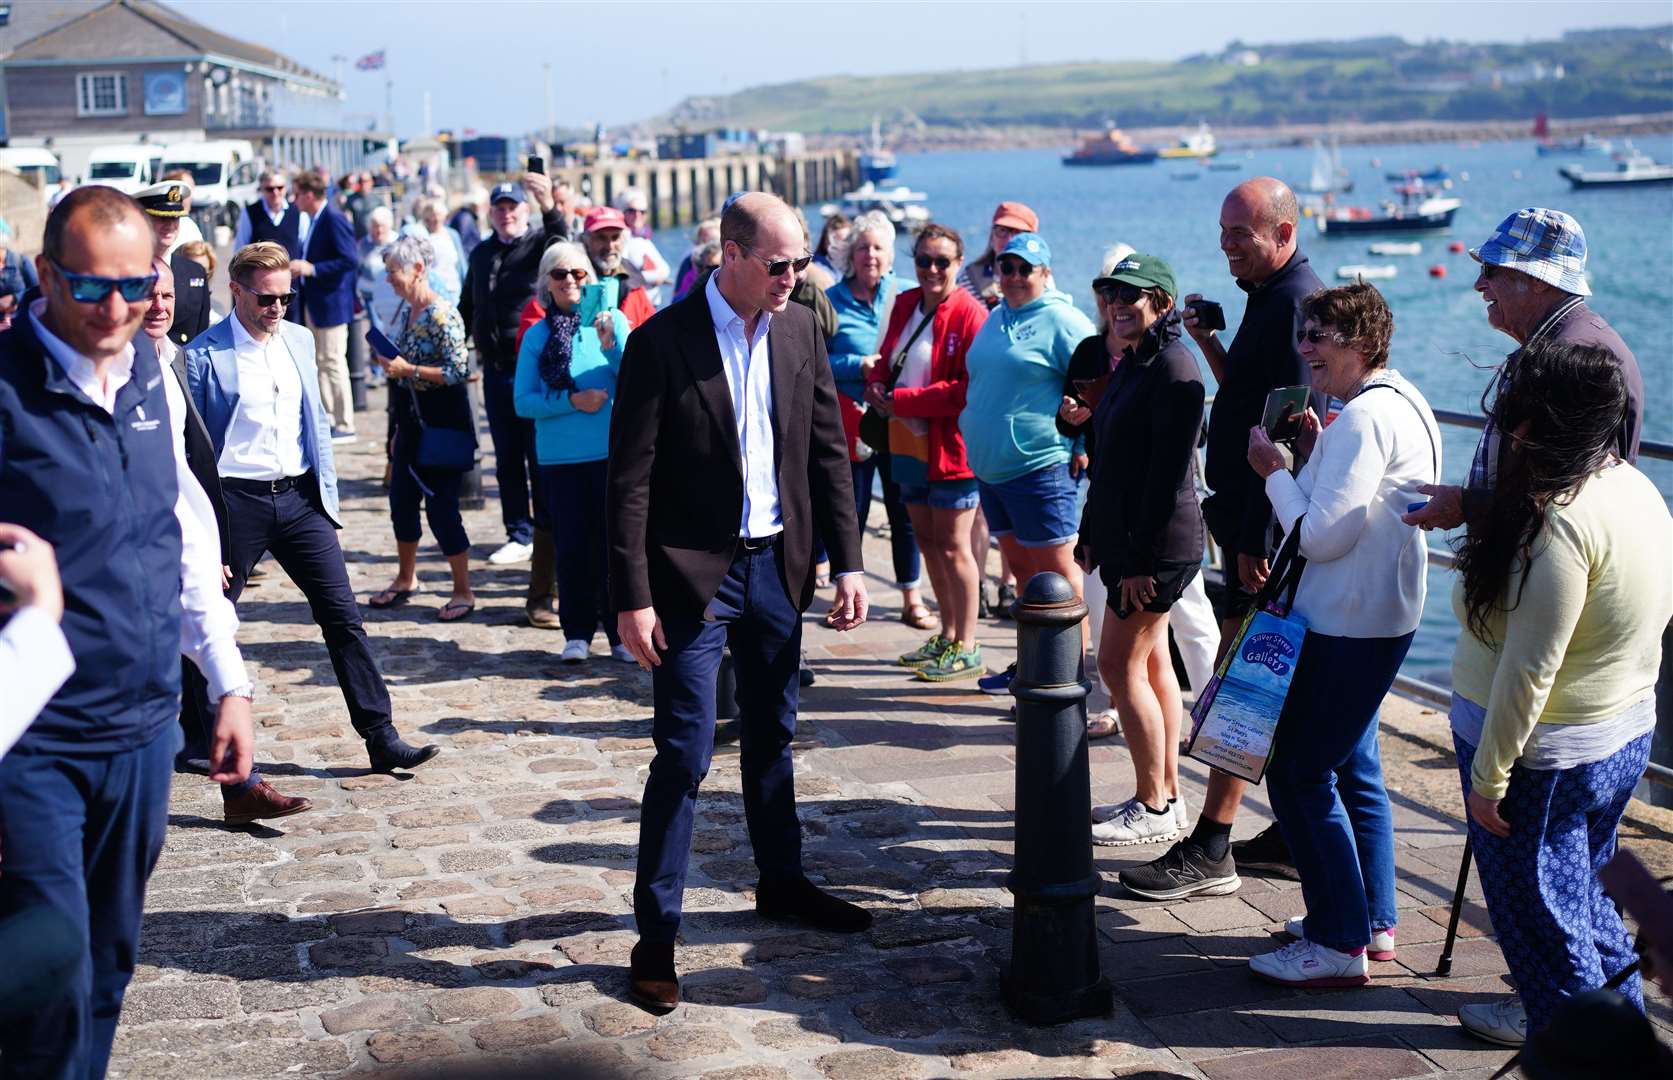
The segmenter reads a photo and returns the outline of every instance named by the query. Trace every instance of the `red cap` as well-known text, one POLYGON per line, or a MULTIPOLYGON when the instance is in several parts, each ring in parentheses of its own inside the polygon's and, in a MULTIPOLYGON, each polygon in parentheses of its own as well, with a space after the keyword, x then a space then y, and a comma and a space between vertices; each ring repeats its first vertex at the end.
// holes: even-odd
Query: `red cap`
POLYGON ((589 233, 601 229, 614 228, 627 229, 627 224, 621 211, 612 207, 600 206, 587 211, 584 221, 584 231, 589 233))
POLYGON ((1020 232, 1038 232, 1039 228, 1038 218, 1034 211, 1023 203, 1009 201, 1000 203, 994 213, 992 224, 1007 227, 1020 232))

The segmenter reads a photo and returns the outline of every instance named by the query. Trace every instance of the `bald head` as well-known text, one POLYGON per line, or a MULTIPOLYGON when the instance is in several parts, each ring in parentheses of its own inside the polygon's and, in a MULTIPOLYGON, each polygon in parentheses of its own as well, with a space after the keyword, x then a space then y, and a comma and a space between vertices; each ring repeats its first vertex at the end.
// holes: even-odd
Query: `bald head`
POLYGON ((730 241, 751 249, 757 242, 757 235, 763 226, 774 221, 787 222, 799 232, 801 227, 794 210, 778 196, 763 192, 748 192, 734 199, 724 211, 721 219, 720 234, 723 242, 730 241))
POLYGON ((1220 218, 1222 251, 1227 255, 1229 271, 1238 279, 1254 283, 1262 282, 1287 264, 1295 252, 1299 208, 1293 192, 1283 181, 1264 175, 1239 184, 1224 200, 1220 218))

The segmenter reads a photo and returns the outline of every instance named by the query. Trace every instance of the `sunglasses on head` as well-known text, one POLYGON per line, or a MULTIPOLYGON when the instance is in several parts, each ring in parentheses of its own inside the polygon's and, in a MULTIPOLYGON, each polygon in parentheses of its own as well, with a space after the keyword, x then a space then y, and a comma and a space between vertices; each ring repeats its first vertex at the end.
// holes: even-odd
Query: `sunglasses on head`
POLYGON ((796 273, 800 273, 808 268, 812 260, 812 256, 803 256, 794 260, 786 259, 770 260, 756 253, 752 248, 743 249, 753 258, 762 263, 767 269, 768 275, 772 277, 780 277, 793 268, 796 273))
POLYGON ((920 254, 914 257, 915 265, 920 269, 928 269, 933 268, 944 271, 952 265, 953 260, 944 256, 932 256, 920 254))
POLYGON ((1001 259, 998 264, 999 270, 1002 276, 1029 277, 1034 273, 1036 267, 1024 260, 1014 259, 1001 259))
POLYGON ((579 284, 585 282, 588 276, 588 271, 580 268, 555 268, 549 272, 549 277, 556 282, 568 278, 579 284))
POLYGON ((72 299, 79 303, 94 304, 101 303, 114 291, 118 291, 126 302, 133 303, 149 298, 159 276, 155 273, 139 277, 110 278, 71 272, 55 259, 51 259, 51 264, 69 285, 72 299))
POLYGON ((1114 285, 1107 285, 1096 290, 1099 296, 1105 303, 1113 303, 1118 301, 1129 306, 1138 304, 1145 294, 1143 288, 1127 283, 1122 283, 1114 285))
POLYGON ((1326 340, 1340 344, 1343 340, 1342 335, 1333 331, 1322 330, 1316 327, 1307 327, 1296 331, 1296 340, 1298 344, 1305 342, 1316 344, 1326 340))

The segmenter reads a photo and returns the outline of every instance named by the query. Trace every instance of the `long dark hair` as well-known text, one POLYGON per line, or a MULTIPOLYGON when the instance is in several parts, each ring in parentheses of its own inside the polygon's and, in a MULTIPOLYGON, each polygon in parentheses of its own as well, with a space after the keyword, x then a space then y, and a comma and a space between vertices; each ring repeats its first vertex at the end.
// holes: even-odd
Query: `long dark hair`
POLYGON ((1489 389, 1497 392, 1490 406, 1484 399, 1484 412, 1493 417, 1499 440, 1496 477, 1484 519, 1473 523, 1459 546, 1457 565, 1462 576, 1469 630, 1483 642, 1494 643, 1487 622, 1496 608, 1516 609, 1548 507, 1569 503, 1590 476, 1608 460, 1628 401, 1619 365, 1609 351, 1593 346, 1541 341, 1527 347, 1516 360, 1515 367, 1489 389), (1513 574, 1517 577, 1515 595, 1506 602, 1513 574))

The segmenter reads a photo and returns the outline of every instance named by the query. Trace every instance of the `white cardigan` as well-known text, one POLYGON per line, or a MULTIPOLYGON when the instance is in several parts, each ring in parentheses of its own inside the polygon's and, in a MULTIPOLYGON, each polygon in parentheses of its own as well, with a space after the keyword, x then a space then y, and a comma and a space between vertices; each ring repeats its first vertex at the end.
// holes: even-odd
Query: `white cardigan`
POLYGON ((1399 520, 1411 503, 1427 501, 1415 488, 1439 480, 1441 437, 1429 405, 1418 390, 1391 368, 1374 372, 1363 388, 1319 435, 1312 456, 1295 477, 1280 468, 1266 479, 1265 488, 1286 535, 1301 520, 1300 552, 1307 558, 1293 609, 1316 632, 1332 636, 1363 638, 1399 637, 1418 628, 1426 593, 1427 553, 1422 531, 1399 520))

